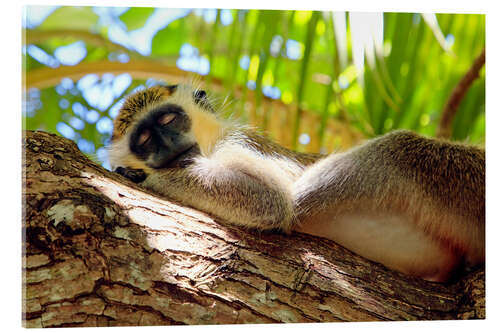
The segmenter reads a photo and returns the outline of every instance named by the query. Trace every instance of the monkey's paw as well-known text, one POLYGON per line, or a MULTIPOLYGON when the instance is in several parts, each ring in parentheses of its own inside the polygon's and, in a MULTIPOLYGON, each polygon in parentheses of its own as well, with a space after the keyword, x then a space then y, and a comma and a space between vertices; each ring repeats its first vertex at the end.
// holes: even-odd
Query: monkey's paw
POLYGON ((115 168, 115 172, 127 178, 135 183, 139 183, 145 180, 147 176, 145 172, 141 169, 135 169, 120 167, 115 168))

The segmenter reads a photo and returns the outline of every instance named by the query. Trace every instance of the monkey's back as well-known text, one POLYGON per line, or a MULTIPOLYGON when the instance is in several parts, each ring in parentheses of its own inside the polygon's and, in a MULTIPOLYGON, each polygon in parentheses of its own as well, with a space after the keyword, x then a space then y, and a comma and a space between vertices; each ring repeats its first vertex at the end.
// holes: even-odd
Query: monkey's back
POLYGON ((373 163, 373 167, 380 169, 374 171, 378 174, 385 170, 400 174, 406 182, 413 182, 415 187, 401 189, 406 192, 416 188, 442 208, 462 213, 464 217, 484 221, 485 199, 485 151, 473 146, 441 140, 431 139, 420 136, 410 131, 401 130, 393 132, 360 147, 358 151, 353 151, 358 157, 361 164, 368 164, 373 163), (379 161, 370 160, 370 156, 379 156, 379 161))

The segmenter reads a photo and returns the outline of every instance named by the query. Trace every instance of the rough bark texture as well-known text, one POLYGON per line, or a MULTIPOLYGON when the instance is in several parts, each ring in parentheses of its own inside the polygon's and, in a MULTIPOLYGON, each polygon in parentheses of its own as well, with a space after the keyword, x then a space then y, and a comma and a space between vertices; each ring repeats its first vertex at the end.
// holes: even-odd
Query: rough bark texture
POLYGON ((85 157, 71 141, 43 132, 26 132, 23 141, 25 156, 23 163, 24 178, 23 265, 23 317, 25 327, 209 324, 400 320, 485 318, 484 270, 475 271, 459 281, 446 285, 431 283, 399 274, 351 253, 330 241, 306 235, 257 234, 221 224, 206 214, 150 195, 120 176, 108 172, 85 157))

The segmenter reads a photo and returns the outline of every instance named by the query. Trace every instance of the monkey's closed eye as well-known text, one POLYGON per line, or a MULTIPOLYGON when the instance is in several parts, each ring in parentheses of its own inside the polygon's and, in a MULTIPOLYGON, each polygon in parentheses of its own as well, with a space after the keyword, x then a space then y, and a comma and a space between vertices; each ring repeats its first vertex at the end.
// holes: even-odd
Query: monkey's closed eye
POLYGON ((169 113, 162 116, 158 119, 158 123, 161 125, 166 125, 170 123, 175 119, 176 115, 175 113, 169 113))
POLYGON ((137 142, 138 145, 143 145, 151 138, 151 134, 149 130, 144 130, 140 135, 137 142))

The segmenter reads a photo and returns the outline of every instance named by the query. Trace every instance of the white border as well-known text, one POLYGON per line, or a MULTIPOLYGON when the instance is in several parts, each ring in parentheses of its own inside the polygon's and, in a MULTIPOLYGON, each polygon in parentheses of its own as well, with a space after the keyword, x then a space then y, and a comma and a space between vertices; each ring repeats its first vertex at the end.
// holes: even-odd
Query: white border
MULTIPOLYGON (((454 330, 482 330, 497 326, 499 319, 498 265, 496 256, 499 242, 496 238, 500 235, 498 225, 498 177, 495 173, 500 169, 497 152, 499 116, 500 110, 498 101, 499 89, 499 62, 498 37, 497 33, 500 29, 500 16, 496 10, 495 1, 487 0, 461 1, 455 0, 421 0, 412 2, 393 0, 368 1, 364 0, 334 1, 316 0, 280 2, 276 0, 259 0, 245 1, 213 0, 209 2, 197 0, 186 0, 177 2, 154 0, 141 1, 137 0, 79 1, 61 1, 57 4, 66 5, 145 6, 156 7, 288 9, 301 9, 367 11, 475 13, 486 13, 487 61, 487 104, 487 258, 487 319, 479 321, 436 321, 422 322, 305 324, 281 325, 231 325, 145 328, 113 328, 113 330, 167 330, 191 331, 195 330, 224 331, 277 330, 304 329, 328 331, 335 330, 370 330, 370 332, 412 332, 454 330)), ((2 208, 8 208, 8 214, 3 214, 2 229, 2 282, 3 292, 7 293, 1 303, 4 328, 21 330, 21 248, 20 244, 21 206, 21 124, 20 120, 21 100, 21 14, 23 5, 54 5, 53 1, 22 0, 13 5, 4 5, 2 9, 2 68, 1 92, 3 121, 1 126, 2 144, 4 150, 1 164, 3 178, 6 184, 2 186, 2 208)))

